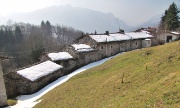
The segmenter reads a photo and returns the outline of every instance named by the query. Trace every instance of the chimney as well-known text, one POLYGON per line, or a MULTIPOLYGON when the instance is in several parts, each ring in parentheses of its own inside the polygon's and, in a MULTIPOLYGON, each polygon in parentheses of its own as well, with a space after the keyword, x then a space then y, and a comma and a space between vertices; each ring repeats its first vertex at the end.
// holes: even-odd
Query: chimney
POLYGON ((104 34, 109 35, 109 31, 105 31, 107 32, 104 34))
POLYGON ((124 30, 122 28, 121 30, 120 28, 119 33, 124 34, 124 30))

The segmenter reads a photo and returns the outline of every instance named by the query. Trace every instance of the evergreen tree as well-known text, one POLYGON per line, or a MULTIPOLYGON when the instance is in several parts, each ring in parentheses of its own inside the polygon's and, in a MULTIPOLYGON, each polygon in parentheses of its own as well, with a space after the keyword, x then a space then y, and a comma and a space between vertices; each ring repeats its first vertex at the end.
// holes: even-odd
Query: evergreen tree
POLYGON ((12 29, 9 28, 8 31, 8 40, 7 40, 9 44, 13 44, 15 41, 15 39, 12 29))
POLYGON ((23 40, 23 35, 19 26, 16 26, 15 29, 15 35, 16 41, 17 43, 21 43, 23 40))
POLYGON ((4 41, 3 42, 4 38, 4 32, 2 28, 0 30, 0 48, 2 48, 4 41))
POLYGON ((32 49, 31 56, 34 62, 38 62, 41 55, 45 52, 45 47, 44 49, 42 44, 36 44, 35 48, 32 49))
POLYGON ((97 33, 96 29, 94 34, 96 35, 97 33))
POLYGON ((50 22, 48 21, 46 21, 46 31, 47 35, 51 36, 52 35, 51 26, 50 22))
POLYGON ((176 30, 180 25, 179 26, 180 23, 178 14, 179 12, 177 7, 175 3, 172 3, 169 8, 167 12, 167 14, 165 18, 165 28, 168 30, 176 30))
POLYGON ((159 24, 159 29, 165 31, 163 30, 173 31, 179 28, 180 26, 179 16, 178 15, 179 11, 175 3, 172 3, 169 7, 167 11, 166 9, 164 14, 161 18, 160 25, 159 24))
POLYGON ((44 28, 45 26, 45 22, 43 20, 41 23, 41 28, 44 28))
POLYGON ((165 19, 167 15, 167 11, 168 12, 166 9, 165 12, 163 16, 162 15, 160 23, 159 28, 164 31, 165 29, 165 19))

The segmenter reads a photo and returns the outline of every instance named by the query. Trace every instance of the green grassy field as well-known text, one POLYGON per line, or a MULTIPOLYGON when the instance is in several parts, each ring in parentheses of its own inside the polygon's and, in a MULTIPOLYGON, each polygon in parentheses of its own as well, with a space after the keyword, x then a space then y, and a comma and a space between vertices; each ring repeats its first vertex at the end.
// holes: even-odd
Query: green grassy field
POLYGON ((49 92, 41 98, 43 101, 34 107, 39 108, 180 108, 180 40, 175 42, 164 45, 143 49, 136 50, 122 54, 110 60, 99 66, 88 70, 75 76, 69 80, 65 83, 49 92), (122 83, 122 78, 123 80, 124 83, 122 83))

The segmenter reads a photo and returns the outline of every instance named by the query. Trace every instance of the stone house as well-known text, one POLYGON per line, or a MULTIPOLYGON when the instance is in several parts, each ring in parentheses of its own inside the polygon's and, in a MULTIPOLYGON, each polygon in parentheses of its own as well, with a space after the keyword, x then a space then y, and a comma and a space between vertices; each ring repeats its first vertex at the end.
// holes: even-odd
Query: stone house
MULTIPOLYGON (((157 29, 152 27, 147 27, 149 28, 141 28, 135 31, 136 32, 146 31, 148 33, 154 37, 152 38, 151 39, 151 46, 154 46, 159 45, 157 38, 157 29)), ((145 42, 145 41, 144 40, 144 42, 145 42)), ((147 41, 146 40, 146 42, 147 42, 147 41)))
POLYGON ((7 92, 7 96, 10 97, 14 97, 14 96, 30 94, 34 93, 41 89, 48 84, 54 81, 60 77, 64 75, 63 67, 57 64, 50 61, 48 61, 44 62, 35 64, 32 66, 25 67, 25 68, 13 71, 4 75, 5 83, 7 92))
POLYGON ((166 33, 162 33, 157 36, 157 40, 161 43, 166 43, 171 42, 177 40, 179 40, 180 38, 180 33, 178 32, 164 32, 166 33))
POLYGON ((106 34, 102 34, 88 35, 85 36, 79 40, 79 43, 85 43, 89 45, 93 48, 97 50, 97 52, 101 59, 107 57, 114 55, 121 52, 122 51, 126 51, 130 50, 129 45, 130 47, 129 39, 130 41, 130 37, 124 34, 120 33, 109 33, 107 30, 106 34))
POLYGON ((137 49, 144 48, 152 46, 151 42, 152 44, 151 40, 155 37, 151 35, 150 34, 150 33, 146 31, 143 30, 139 32, 133 32, 127 33, 125 34, 131 37, 131 50, 137 49))
POLYGON ((101 59, 98 59, 101 57, 97 54, 97 50, 93 49, 90 45, 86 44, 73 44, 71 45, 70 45, 64 49, 66 51, 72 55, 73 55, 73 56, 76 61, 76 67, 78 68, 87 64, 92 63, 90 62, 94 62, 101 59))
POLYGON ((40 58, 40 62, 43 62, 49 60, 54 62, 64 67, 64 68, 65 73, 63 74, 70 74, 68 73, 74 70, 78 68, 76 68, 77 59, 74 58, 76 57, 74 57, 67 52, 53 52, 51 53, 47 53, 43 54, 40 58))
MULTIPOLYGON (((79 38, 79 43, 83 44, 84 43, 85 43, 91 46, 92 48, 97 49, 97 54, 101 56, 101 59, 107 57, 114 55, 118 53, 132 50, 144 47, 148 47, 151 46, 151 42, 149 42, 149 44, 148 46, 142 43, 142 41, 145 41, 146 43, 145 39, 150 38, 152 39, 153 37, 152 35, 148 34, 149 33, 145 31, 137 32, 125 33, 121 32, 115 33, 109 33, 108 31, 104 34, 86 35, 80 39, 79 38)), ((150 41, 152 40, 148 40, 150 41)))

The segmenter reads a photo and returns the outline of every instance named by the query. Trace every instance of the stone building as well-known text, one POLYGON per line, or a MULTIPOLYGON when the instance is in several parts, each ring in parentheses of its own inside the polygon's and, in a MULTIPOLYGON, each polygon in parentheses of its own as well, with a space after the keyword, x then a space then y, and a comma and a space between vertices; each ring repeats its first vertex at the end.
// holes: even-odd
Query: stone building
POLYGON ((71 44, 73 45, 69 45, 68 48, 66 47, 65 51, 69 52, 74 58, 76 60, 76 64, 75 62, 77 68, 81 67, 92 62, 94 62, 98 60, 100 60, 100 56, 97 54, 97 50, 96 50, 89 45, 85 44, 71 44))
POLYGON ((131 50, 142 48, 144 48, 152 46, 152 44, 151 40, 153 40, 154 36, 150 35, 150 33, 146 31, 142 30, 141 32, 133 32, 127 33, 125 34, 131 37, 131 50))
POLYGON ((0 57, 0 107, 6 106, 7 104, 7 99, 5 85, 3 75, 2 67, 1 64, 1 60, 5 60, 4 59, 0 57))
POLYGON ((35 64, 32 66, 25 67, 25 68, 14 71, 11 72, 4 75, 6 88, 7 92, 7 96, 10 97, 14 97, 14 96, 30 94, 34 93, 41 89, 45 86, 54 81, 65 74, 63 72, 63 67, 57 64, 50 61, 48 61, 44 62, 35 64))
POLYGON ((62 66, 63 66, 65 73, 63 74, 68 74, 78 68, 76 67, 77 63, 76 65, 77 61, 77 58, 74 57, 67 52, 53 52, 51 53, 46 53, 41 56, 40 61, 43 62, 49 60, 50 60, 62 66))
POLYGON ((11 97, 26 94, 30 94, 36 92, 51 82, 54 81, 60 77, 64 75, 68 74, 81 67, 90 63, 100 60, 104 58, 109 57, 121 52, 132 51, 130 50, 138 49, 143 47, 147 47, 151 46, 151 42, 149 42, 153 36, 149 34, 149 33, 145 31, 140 31, 142 32, 138 32, 124 33, 125 32, 112 33, 106 32, 105 34, 87 35, 83 36, 79 41, 77 44, 67 45, 59 52, 47 53, 43 55, 40 59, 41 59, 41 63, 34 64, 33 66, 29 66, 22 69, 5 74, 4 77, 8 95, 6 96, 11 97), (41 65, 45 63, 45 65, 48 61, 48 65, 44 66, 44 64, 41 68, 41 65), (54 70, 53 66, 58 67, 60 68, 54 70), (53 69, 49 73, 48 69, 53 69))
MULTIPOLYGON (((159 43, 157 39, 157 29, 152 27, 147 27, 149 28, 141 28, 135 31, 136 32, 146 31, 148 33, 154 37, 152 38, 151 39, 151 46, 155 46, 160 44, 159 43)), ((144 40, 144 42, 145 42, 145 41, 144 40)))
POLYGON ((157 40, 161 43, 166 43, 171 42, 177 40, 179 40, 180 38, 180 33, 176 32, 164 32, 166 33, 162 33, 157 36, 157 40))
POLYGON ((89 45, 93 48, 97 50, 97 52, 101 59, 107 57, 114 55, 122 51, 126 51, 130 50, 130 45, 129 40, 130 42, 130 37, 124 34, 120 33, 109 33, 108 31, 104 34, 88 35, 85 36, 79 40, 79 43, 85 43, 89 45), (120 47, 121 45, 122 49, 120 47))
POLYGON ((93 48, 97 50, 98 55, 100 55, 102 59, 103 58, 108 57, 114 55, 118 53, 132 50, 142 48, 151 46, 151 41, 148 45, 144 43, 148 40, 144 40, 148 38, 150 42, 152 38, 154 37, 151 35, 146 31, 135 32, 125 33, 121 32, 113 33, 109 33, 108 31, 104 34, 86 35, 80 39, 79 38, 79 43, 83 44, 84 43, 88 44, 89 45, 93 48), (146 41, 143 43, 141 42, 146 41))
POLYGON ((142 47, 144 48, 151 47, 151 39, 146 39, 142 41, 142 47))

